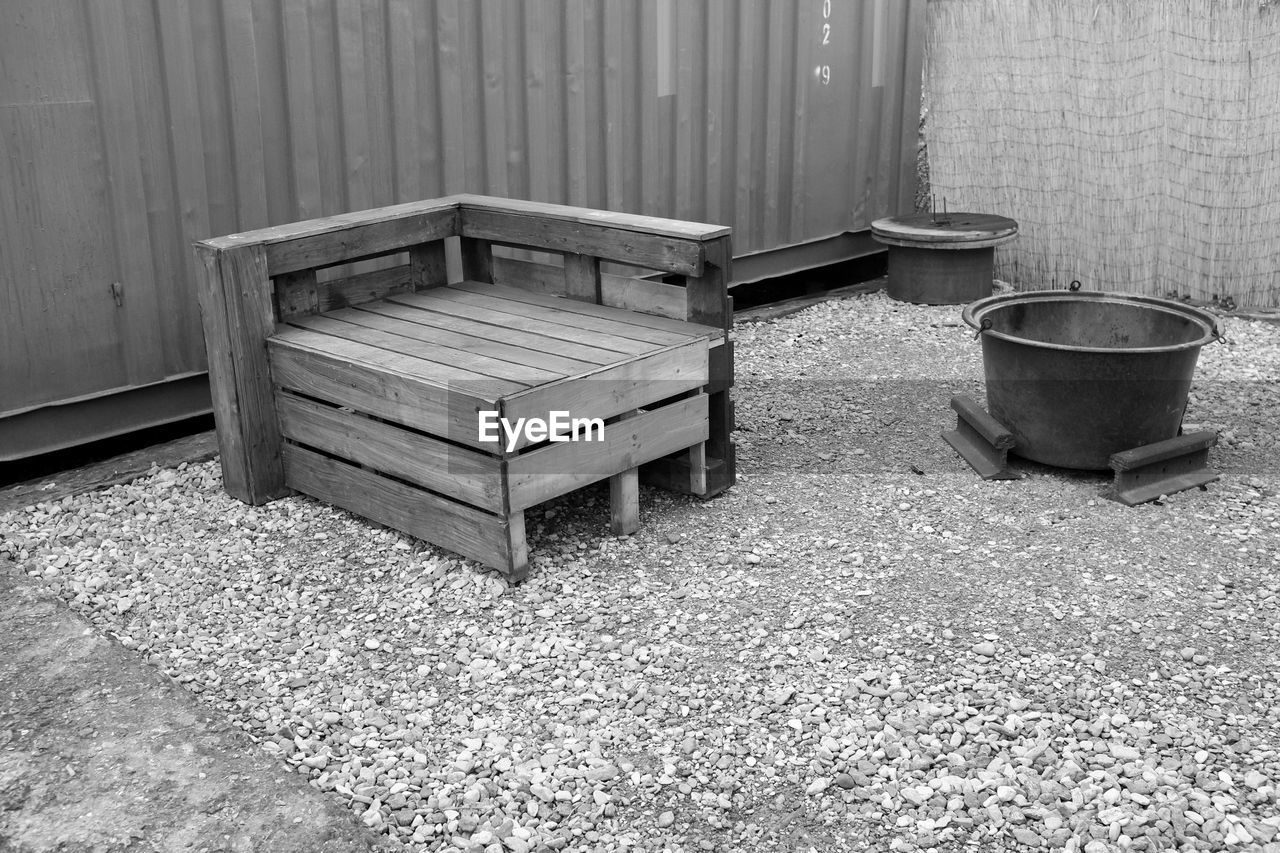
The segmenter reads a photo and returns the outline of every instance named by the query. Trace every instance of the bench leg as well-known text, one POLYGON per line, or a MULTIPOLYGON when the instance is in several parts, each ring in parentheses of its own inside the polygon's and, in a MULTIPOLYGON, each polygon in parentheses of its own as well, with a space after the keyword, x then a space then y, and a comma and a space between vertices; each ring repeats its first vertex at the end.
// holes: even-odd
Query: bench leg
POLYGON ((708 488, 707 443, 700 443, 689 448, 687 452, 687 458, 689 466, 689 489, 692 494, 698 496, 706 495, 708 488))
MULTIPOLYGON (((639 467, 631 468, 609 478, 611 515, 610 522, 611 532, 617 536, 633 534, 639 527, 639 467)), ((618 415, 617 421, 624 421, 638 415, 640 410, 632 410, 618 415)))
POLYGON ((633 468, 610 477, 611 527, 611 531, 615 536, 628 535, 637 531, 639 527, 639 468, 633 468))
POLYGON ((520 510, 507 516, 506 523, 506 528, 508 540, 508 559, 506 567, 499 567, 502 573, 511 584, 520 583, 528 577, 528 548, 526 538, 525 518, 524 511, 520 510))

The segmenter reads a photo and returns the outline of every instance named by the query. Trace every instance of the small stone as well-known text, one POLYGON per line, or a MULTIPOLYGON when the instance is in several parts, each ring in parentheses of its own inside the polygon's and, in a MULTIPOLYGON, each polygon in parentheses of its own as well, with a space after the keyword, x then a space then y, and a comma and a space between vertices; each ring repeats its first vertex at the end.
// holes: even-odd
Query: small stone
POLYGON ((1018 826, 1013 829, 1012 833, 1017 841, 1024 846, 1035 848, 1041 846, 1043 840, 1037 833, 1032 830, 1022 826, 1018 826))
POLYGON ((834 779, 834 783, 841 788, 847 790, 855 788, 857 784, 853 777, 847 773, 842 772, 837 774, 834 779))
POLYGON ((1017 789, 1011 786, 1006 785, 997 787, 996 792, 996 796, 1003 802, 1009 802, 1015 799, 1017 793, 1017 789))
POLYGON ((375 638, 369 638, 364 641, 365 650, 377 650, 381 645, 380 641, 375 638))
POLYGON ((1183 661, 1191 661, 1197 653, 1196 649, 1192 647, 1185 647, 1181 649, 1179 653, 1183 661))
POLYGON ((1134 747, 1112 742, 1108 746, 1109 750, 1112 756, 1120 761, 1137 761, 1141 756, 1141 751, 1134 747))
POLYGON ((826 790, 829 783, 827 779, 819 778, 810 783, 806 789, 806 794, 811 796, 819 794, 826 790))
POLYGON ((976 644, 972 647, 972 651, 976 654, 982 657, 991 658, 995 656, 997 651, 995 644, 989 641, 984 641, 976 644))
POLYGON ((673 812, 669 811, 664 811, 658 816, 657 825, 661 828, 665 828, 669 827, 674 823, 675 819, 673 812))

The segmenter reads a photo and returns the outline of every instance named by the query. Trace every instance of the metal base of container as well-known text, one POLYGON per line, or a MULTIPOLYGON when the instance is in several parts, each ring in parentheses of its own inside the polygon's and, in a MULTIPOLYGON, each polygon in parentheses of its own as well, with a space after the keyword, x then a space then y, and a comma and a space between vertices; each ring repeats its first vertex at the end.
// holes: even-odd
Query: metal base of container
POLYGON ((994 282, 994 246, 969 249, 945 248, 915 248, 889 245, 887 294, 898 301, 934 305, 966 304, 991 295, 994 282))

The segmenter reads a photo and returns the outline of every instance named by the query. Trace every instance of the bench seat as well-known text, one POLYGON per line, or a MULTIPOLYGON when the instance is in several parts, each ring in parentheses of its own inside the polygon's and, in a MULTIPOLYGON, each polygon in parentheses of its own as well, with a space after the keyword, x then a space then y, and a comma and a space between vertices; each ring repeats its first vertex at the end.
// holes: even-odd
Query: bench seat
MULTIPOLYGON (((495 566, 514 579, 523 576, 527 560, 521 512, 532 506, 604 478, 631 477, 640 465, 691 447, 691 477, 705 477, 705 461, 698 454, 707 437, 708 349, 724 342, 724 330, 505 286, 462 282, 315 314, 289 317, 267 341, 282 436, 285 486, 495 566), (514 425, 519 418, 601 419, 604 429, 573 441, 509 441, 498 429, 499 442, 481 440, 478 412, 490 410, 514 425)), ((630 533, 638 519, 636 488, 619 483, 613 514, 615 532, 630 533)), ((691 481, 695 494, 706 487, 691 481)))
POLYGON ((258 505, 298 491, 495 567, 516 582, 528 572, 524 510, 590 483, 609 480, 612 529, 621 535, 638 528, 638 480, 707 499, 734 485, 732 305, 728 290, 732 252, 730 230, 722 226, 529 201, 458 194, 264 228, 197 242, 196 265, 224 487, 238 499, 258 505))

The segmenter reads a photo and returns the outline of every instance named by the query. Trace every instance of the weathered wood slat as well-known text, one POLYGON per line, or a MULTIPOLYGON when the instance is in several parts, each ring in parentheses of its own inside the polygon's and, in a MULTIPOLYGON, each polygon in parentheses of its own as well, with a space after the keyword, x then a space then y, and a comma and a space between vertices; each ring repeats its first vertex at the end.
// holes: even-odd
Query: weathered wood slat
MULTIPOLYGON (((539 386, 507 396, 503 402, 503 416, 512 422, 521 417, 533 417, 548 420, 552 411, 566 411, 573 417, 590 417, 610 418, 629 410, 639 408, 656 400, 674 396, 706 385, 708 378, 708 352, 706 339, 696 339, 582 376, 578 376, 539 386)), ((522 435, 517 447, 527 446, 528 440, 522 435)))
POLYGON ((691 275, 701 275, 703 262, 702 243, 695 240, 612 227, 605 224, 525 214, 502 209, 465 208, 462 215, 461 232, 466 237, 479 238, 506 245, 566 253, 576 253, 668 272, 691 275))
POLYGON ((511 527, 506 519, 398 482, 295 445, 284 447, 285 478, 292 488, 373 521, 432 542, 491 566, 510 568, 515 556, 509 536, 511 527))
POLYGON ((399 265, 391 267, 352 275, 318 283, 318 303, 321 312, 359 305, 412 289, 412 279, 413 271, 411 265, 399 265))
POLYGON ((301 270, 284 274, 273 279, 274 285, 276 316, 278 320, 284 320, 296 316, 319 313, 320 307, 319 287, 315 270, 301 270))
POLYGON ((707 395, 696 395, 654 410, 604 425, 604 441, 581 441, 549 444, 508 460, 508 487, 512 509, 523 509, 634 467, 704 441, 707 429, 707 395))
POLYGON ((451 315, 440 314, 411 305, 388 301, 379 301, 360 306, 360 310, 405 320, 432 328, 450 330, 479 339, 507 343, 524 348, 535 349, 569 358, 601 365, 616 362, 627 355, 614 350, 564 341, 539 334, 487 324, 451 315))
POLYGON ((732 312, 729 301, 728 288, 731 273, 732 251, 730 237, 723 237, 707 246, 707 263, 703 271, 697 276, 686 277, 687 300, 687 319, 691 322, 722 328, 727 331, 732 321, 732 312))
POLYGON ((598 258, 589 255, 567 254, 564 258, 565 293, 569 298, 593 304, 599 304, 602 298, 600 262, 598 258))
POLYGON ((473 305, 439 298, 434 290, 421 293, 391 296, 388 301, 415 307, 428 312, 480 322, 502 329, 511 329, 539 334, 549 339, 567 341, 606 350, 625 355, 637 355, 652 350, 652 344, 574 326, 497 310, 479 310, 473 305))
POLYGON ((447 284, 448 279, 447 270, 445 240, 438 240, 412 247, 409 252, 410 260, 409 264, 410 274, 409 282, 412 289, 417 290, 427 289, 447 284))
POLYGON ((596 367, 597 363, 569 358, 504 342, 489 340, 447 329, 428 326, 366 310, 362 307, 329 312, 327 316, 376 329, 381 329, 431 345, 451 348, 484 355, 500 360, 539 368, 565 375, 590 371, 596 367))
POLYGON ((275 323, 264 253, 259 245, 217 251, 204 247, 198 248, 198 291, 205 324, 211 387, 225 489, 238 499, 253 504, 262 504, 287 493, 280 463, 280 436, 274 406, 274 392, 263 346, 275 323))
POLYGON ((269 269, 272 275, 307 268, 320 268, 396 252, 421 243, 442 239, 455 233, 455 214, 452 209, 424 212, 358 226, 354 225, 342 230, 340 239, 336 239, 331 230, 285 240, 257 240, 266 246, 269 269))
POLYGON ((277 409, 285 438, 417 484, 438 493, 504 516, 508 512, 503 485, 501 460, 491 455, 463 448, 349 411, 326 405, 282 391, 277 398, 277 409))
POLYGON ((467 369, 410 355, 370 344, 307 328, 303 323, 323 317, 310 318, 297 318, 299 325, 278 327, 270 342, 303 347, 342 359, 354 365, 372 365, 397 372, 446 389, 472 394, 481 398, 504 395, 526 389, 528 385, 511 380, 499 379, 467 369))
POLYGON ((492 295, 510 301, 542 306, 584 316, 607 318, 628 324, 690 337, 699 336, 715 339, 723 336, 724 330, 718 326, 709 326, 633 312, 624 312, 608 306, 593 305, 499 284, 485 285, 466 281, 450 285, 451 289, 492 295))
MULTIPOLYGON (((664 318, 685 320, 687 312, 687 301, 684 287, 640 278, 601 273, 601 304, 607 306, 664 318)), ((494 280, 499 284, 530 292, 559 295, 565 294, 566 286, 563 267, 553 264, 495 256, 493 270, 494 280)))
POLYGON ((354 362, 350 359, 292 344, 274 338, 269 341, 271 378, 281 387, 402 424, 465 445, 488 451, 493 445, 479 441, 477 415, 479 409, 493 410, 498 408, 498 401, 453 387, 446 387, 399 372, 386 364, 354 362))
POLYGON ((388 331, 352 323, 325 314, 325 316, 299 316, 290 321, 291 325, 379 348, 388 352, 402 354, 435 364, 467 371, 488 379, 503 380, 527 387, 563 378, 565 373, 549 371, 468 351, 424 342, 388 331))
POLYGON ((680 333, 651 328, 628 322, 626 314, 610 310, 603 312, 604 316, 596 316, 574 312, 571 307, 579 303, 575 300, 561 300, 559 305, 542 305, 530 302, 518 302, 486 293, 481 289, 464 290, 450 287, 431 292, 432 299, 471 307, 478 318, 493 314, 502 315, 496 321, 506 323, 506 316, 518 316, 545 323, 599 333, 603 335, 653 345, 664 345, 677 343, 691 336, 686 332, 680 333))
POLYGON ((466 194, 459 194, 449 197, 462 206, 464 223, 467 216, 474 211, 497 211, 587 226, 599 226, 615 230, 623 230, 674 238, 684 241, 703 241, 731 234, 731 228, 725 226, 549 203, 466 194))

